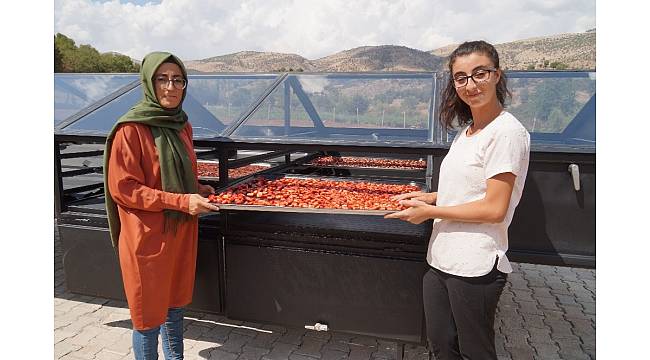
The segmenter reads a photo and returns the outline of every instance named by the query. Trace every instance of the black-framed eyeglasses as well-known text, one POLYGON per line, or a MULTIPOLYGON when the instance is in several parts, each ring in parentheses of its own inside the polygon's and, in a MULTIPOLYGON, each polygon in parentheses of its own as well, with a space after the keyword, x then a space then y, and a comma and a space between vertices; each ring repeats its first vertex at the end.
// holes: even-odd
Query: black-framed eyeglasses
POLYGON ((187 81, 185 79, 181 78, 176 78, 170 79, 164 76, 159 76, 154 79, 155 83, 155 85, 161 88, 165 88, 168 87, 169 83, 171 82, 174 88, 180 90, 184 89, 187 85, 187 81))
POLYGON ((480 69, 474 72, 470 75, 460 75, 454 76, 453 81, 455 88, 460 88, 466 86, 468 83, 468 79, 472 79, 476 85, 486 82, 490 79, 490 73, 498 70, 494 68, 483 68, 485 69, 480 69))

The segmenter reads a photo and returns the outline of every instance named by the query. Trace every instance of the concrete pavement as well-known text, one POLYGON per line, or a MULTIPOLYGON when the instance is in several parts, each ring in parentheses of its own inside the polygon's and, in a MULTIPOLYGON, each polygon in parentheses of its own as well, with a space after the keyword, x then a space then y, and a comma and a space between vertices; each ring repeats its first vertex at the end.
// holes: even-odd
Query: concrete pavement
MULTIPOLYGON (((596 284, 595 270, 563 267, 514 263, 514 271, 510 276, 499 302, 495 324, 497 353, 500 359, 595 359, 596 284)), ((403 351, 399 343, 370 337, 340 333, 333 331, 323 332, 231 320, 219 315, 187 311, 184 319, 185 359, 259 359, 324 360, 347 359, 361 360, 380 359, 427 359, 427 350, 422 346, 405 345, 403 351)), ((133 359, 131 344, 131 326, 128 309, 125 302, 73 294, 66 290, 62 261, 62 250, 59 245, 58 233, 55 229, 54 347, 55 359, 75 360, 110 360, 133 359)))

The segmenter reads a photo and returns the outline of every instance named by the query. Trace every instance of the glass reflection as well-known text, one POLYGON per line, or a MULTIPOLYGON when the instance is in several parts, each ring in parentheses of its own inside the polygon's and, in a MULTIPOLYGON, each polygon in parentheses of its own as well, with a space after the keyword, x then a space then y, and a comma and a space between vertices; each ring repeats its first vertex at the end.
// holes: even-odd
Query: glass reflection
MULTIPOLYGON (((187 94, 183 104, 184 111, 188 114, 189 120, 193 127, 195 138, 208 138, 220 135, 227 126, 240 118, 243 114, 262 94, 275 80, 276 75, 243 76, 239 78, 236 76, 190 75, 187 88, 187 94)), ((134 88, 86 115, 61 130, 66 133, 87 134, 104 134, 108 133, 117 119, 125 113, 142 98, 142 90, 140 85, 134 88)), ((78 91, 77 98, 87 96, 84 92, 78 91)))
POLYGON ((228 125, 239 119, 252 103, 259 98, 268 87, 272 84, 275 79, 276 75, 273 75, 262 78, 237 78, 234 76, 223 78, 206 78, 198 76, 194 77, 190 75, 190 81, 188 87, 188 95, 190 95, 217 119, 220 123, 228 125))
MULTIPOLYGON (((442 132, 442 145, 448 145, 456 133, 442 130, 435 119, 429 119, 436 111, 431 111, 434 89, 434 74, 407 73, 403 74, 349 74, 334 73, 330 74, 289 74, 280 84, 271 89, 277 78, 275 74, 224 74, 190 75, 187 96, 183 105, 194 128, 195 138, 210 138, 220 135, 251 140, 276 139, 329 143, 334 142, 426 142, 433 137, 432 122, 436 134, 442 132), (230 127, 247 114, 258 101, 262 101, 245 122, 236 127, 230 127), (266 91, 272 91, 264 98, 266 91)), ((513 96, 506 106, 530 132, 532 144, 578 146, 595 150, 595 72, 508 72, 509 86, 513 96)), ((55 75, 55 120, 59 122, 136 79, 138 75, 100 75, 76 74, 72 75, 55 75)), ((67 133, 105 134, 111 129, 115 121, 142 97, 142 89, 138 86, 60 130, 67 133)))
POLYGON ((138 79, 138 74, 55 74, 54 79, 54 124, 56 125, 77 112, 128 84, 138 79))
POLYGON ((306 74, 302 75, 291 75, 270 94, 246 122, 234 132, 233 136, 252 137, 267 137, 353 139, 374 141, 378 139, 391 140, 426 140, 429 128, 428 123, 429 110, 433 89, 432 76, 406 75, 394 77, 390 74, 358 77, 354 75, 317 75, 306 74))
MULTIPOLYGON (((526 128, 531 134, 531 143, 543 145, 558 144, 577 146, 595 147, 595 98, 596 88, 595 77, 588 73, 579 73, 573 77, 551 72, 532 75, 524 73, 513 72, 508 74, 508 87, 513 95, 506 105, 506 110, 512 113, 526 128)), ((457 132, 448 132, 446 138, 446 142, 451 142, 457 132)))

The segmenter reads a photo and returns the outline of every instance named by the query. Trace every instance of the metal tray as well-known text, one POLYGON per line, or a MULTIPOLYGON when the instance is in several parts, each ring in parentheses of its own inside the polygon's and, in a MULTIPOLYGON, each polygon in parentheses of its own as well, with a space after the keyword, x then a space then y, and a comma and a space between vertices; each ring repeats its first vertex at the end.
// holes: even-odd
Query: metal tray
MULTIPOLYGON (((198 179, 201 180, 207 180, 218 181, 220 177, 208 176, 199 176, 198 179)), ((268 163, 252 163, 248 165, 252 165, 261 166, 267 168, 267 169, 272 167, 272 165, 268 163)), ((200 163, 208 163, 218 165, 219 163, 218 161, 204 160, 197 160, 197 164, 200 163)), ((233 180, 239 178, 230 178, 229 176, 229 179, 233 180)), ((245 175, 241 177, 248 176, 249 175, 245 175)), ((246 165, 245 165, 241 167, 248 166, 246 165)))
POLYGON ((309 208, 289 207, 271 206, 251 205, 216 204, 221 210, 258 211, 278 212, 301 213, 335 214, 364 215, 383 216, 397 211, 395 210, 356 210, 334 209, 325 209, 309 208))
POLYGON ((425 172, 426 168, 398 168, 376 167, 366 167, 356 166, 334 165, 322 165, 307 163, 302 164, 302 166, 308 167, 327 168, 343 169, 356 170, 354 169, 361 170, 375 170, 396 171, 419 172, 425 172))
MULTIPOLYGON (((377 170, 396 171, 419 172, 424 172, 427 168, 396 168, 373 166, 364 166, 342 165, 323 165, 310 163, 311 159, 310 161, 299 164, 305 166, 323 168, 349 169, 354 170, 354 169, 363 170, 377 170)), ((424 160, 423 158, 419 160, 424 160)))
MULTIPOLYGON (((336 214, 364 215, 381 216, 396 212, 398 210, 354 210, 327 208, 320 209, 316 208, 285 207, 279 206, 247 205, 225 204, 214 204, 222 210, 253 211, 286 212, 299 213, 336 214)), ((410 181, 391 180, 368 178, 322 177, 318 176, 283 174, 262 174, 236 183, 224 189, 222 192, 236 186, 250 182, 261 176, 269 180, 273 180, 281 178, 312 179, 332 181, 369 182, 388 184, 411 185, 417 186, 421 189, 426 189, 425 183, 410 181)))

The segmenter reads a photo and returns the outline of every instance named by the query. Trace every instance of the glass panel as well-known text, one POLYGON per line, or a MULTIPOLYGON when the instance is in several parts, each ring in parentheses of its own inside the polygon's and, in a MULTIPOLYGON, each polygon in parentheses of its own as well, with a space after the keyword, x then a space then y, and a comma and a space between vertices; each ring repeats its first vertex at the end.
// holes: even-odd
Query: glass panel
MULTIPOLYGON (((595 147, 595 98, 596 88, 595 73, 574 73, 574 75, 559 73, 531 73, 515 72, 509 73, 508 86, 512 94, 512 98, 506 105, 506 110, 512 113, 526 128, 531 134, 531 143, 543 145, 559 144, 563 145, 595 147)), ((455 132, 448 134, 446 141, 454 140, 455 132)))
POLYGON ((397 140, 404 141, 427 141, 429 134, 428 120, 430 103, 433 91, 433 76, 426 74, 356 74, 340 75, 304 74, 300 75, 290 75, 267 97, 253 114, 232 133, 234 137, 251 137, 318 140, 327 138, 328 141, 337 140, 368 141, 372 142, 397 140))
POLYGON ((112 128, 117 119, 127 112, 135 104, 142 99, 142 90, 140 86, 137 87, 116 98, 107 104, 84 116, 62 130, 67 133, 80 133, 107 134, 112 128))
MULTIPOLYGON (((194 128, 194 138, 200 138, 213 137, 221 134, 227 125, 238 119, 242 114, 274 81, 276 75, 244 76, 238 78, 234 76, 212 76, 190 75, 187 94, 182 106, 194 128), (226 105, 230 103, 230 111, 226 105)), ((117 119, 123 115, 143 97, 140 85, 76 121, 62 130, 67 133, 81 133, 104 134, 108 133, 117 119)))
POLYGON ((219 77, 209 76, 189 75, 190 80, 188 86, 188 94, 190 95, 216 118, 219 122, 225 125, 229 125, 242 116, 255 100, 259 98, 270 85, 275 81, 276 75, 264 75, 239 77, 235 76, 225 76, 219 77))
POLYGON ((77 112, 128 84, 138 79, 139 74, 54 74, 54 124, 56 125, 77 112))
MULTIPOLYGON (((595 118, 587 119, 576 117, 579 113, 595 95, 595 81, 589 78, 560 78, 524 79, 512 79, 509 86, 513 95, 511 103, 508 107, 509 111, 518 118, 531 134, 537 135, 538 140, 549 139, 554 139, 558 141, 571 140, 572 133, 567 131, 570 124, 577 122, 595 122, 595 118)), ((595 142, 595 133, 583 140, 595 142)))

